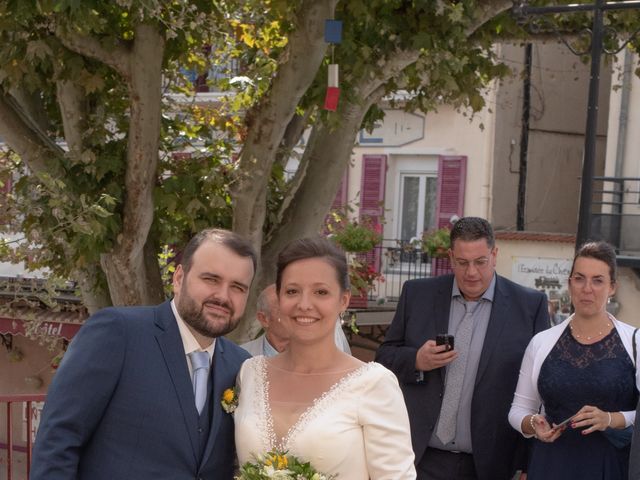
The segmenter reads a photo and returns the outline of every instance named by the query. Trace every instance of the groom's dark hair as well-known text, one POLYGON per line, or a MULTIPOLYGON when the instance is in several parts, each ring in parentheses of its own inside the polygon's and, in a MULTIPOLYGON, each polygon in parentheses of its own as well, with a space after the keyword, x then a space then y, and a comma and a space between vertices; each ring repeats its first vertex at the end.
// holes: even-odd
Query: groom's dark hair
POLYGON ((192 237, 184 249, 181 254, 180 263, 185 273, 189 271, 192 265, 193 256, 197 250, 204 242, 209 241, 223 245, 242 257, 250 257, 253 264, 254 272, 256 272, 257 266, 257 256, 253 247, 249 242, 239 235, 231 231, 223 229, 210 228, 203 230, 192 237))
POLYGON ((288 244, 280 253, 277 260, 276 291, 280 292, 283 271, 292 263, 301 260, 313 258, 321 258, 328 262, 335 270, 337 279, 342 291, 346 291, 350 289, 348 270, 345 253, 337 246, 326 238, 318 236, 319 237, 311 237, 295 240, 288 244))

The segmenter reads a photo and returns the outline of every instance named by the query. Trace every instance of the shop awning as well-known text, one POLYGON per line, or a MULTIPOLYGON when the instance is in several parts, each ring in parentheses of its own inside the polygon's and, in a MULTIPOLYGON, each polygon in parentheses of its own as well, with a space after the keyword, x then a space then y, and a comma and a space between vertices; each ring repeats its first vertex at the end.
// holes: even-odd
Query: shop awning
POLYGON ((63 338, 70 341, 78 331, 87 317, 85 313, 77 312, 62 312, 40 311, 29 310, 25 312, 7 314, 6 312, 0 313, 0 334, 26 335, 27 325, 31 322, 35 322, 36 327, 41 334, 63 338))

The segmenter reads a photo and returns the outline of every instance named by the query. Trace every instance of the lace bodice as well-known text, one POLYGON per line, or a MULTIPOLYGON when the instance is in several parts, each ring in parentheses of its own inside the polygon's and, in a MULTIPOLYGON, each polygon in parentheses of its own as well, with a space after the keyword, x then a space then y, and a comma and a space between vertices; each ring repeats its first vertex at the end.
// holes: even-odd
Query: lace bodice
POLYGON ((583 344, 574 339, 568 327, 562 334, 542 365, 538 382, 539 391, 544 403, 546 412, 552 421, 558 422, 572 415, 585 405, 593 405, 606 411, 622 411, 633 410, 636 404, 635 387, 635 369, 632 361, 625 349, 616 329, 612 329, 604 338, 592 344, 583 344))
POLYGON ((264 357, 256 357, 245 362, 239 375, 240 404, 235 414, 237 452, 241 464, 252 460, 252 456, 276 449, 289 452, 311 463, 319 470, 328 474, 338 474, 340 479, 415 479, 407 413, 395 376, 379 364, 369 363, 355 369, 318 375, 286 372, 269 365, 264 357))

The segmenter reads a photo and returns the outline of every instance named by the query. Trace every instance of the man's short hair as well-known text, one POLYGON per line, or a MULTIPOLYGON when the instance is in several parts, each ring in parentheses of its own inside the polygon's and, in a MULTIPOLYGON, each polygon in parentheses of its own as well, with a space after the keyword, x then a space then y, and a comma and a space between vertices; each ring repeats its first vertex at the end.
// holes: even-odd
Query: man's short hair
POLYGON ((452 250, 456 240, 468 241, 475 241, 485 239, 490 249, 493 249, 495 245, 495 239, 492 227, 487 220, 479 217, 462 217, 454 225, 450 233, 450 243, 452 250))
POLYGON ((257 255, 252 245, 245 239, 234 232, 223 229, 210 228, 203 230, 195 235, 188 243, 182 252, 181 256, 180 263, 186 274, 189 271, 192 265, 193 256, 198 248, 206 241, 210 241, 225 246, 237 254, 242 257, 251 257, 255 274, 257 267, 257 255))

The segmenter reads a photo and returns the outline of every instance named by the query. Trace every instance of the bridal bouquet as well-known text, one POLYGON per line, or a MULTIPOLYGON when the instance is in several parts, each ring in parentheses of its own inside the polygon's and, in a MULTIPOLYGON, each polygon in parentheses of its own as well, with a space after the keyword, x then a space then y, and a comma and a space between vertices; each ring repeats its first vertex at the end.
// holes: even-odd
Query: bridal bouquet
POLYGON ((328 480, 335 479, 335 476, 329 476, 318 472, 313 468, 309 462, 304 462, 292 455, 289 455, 285 452, 272 451, 264 455, 256 457, 256 462, 246 462, 240 469, 240 475, 235 477, 235 480, 328 480))

